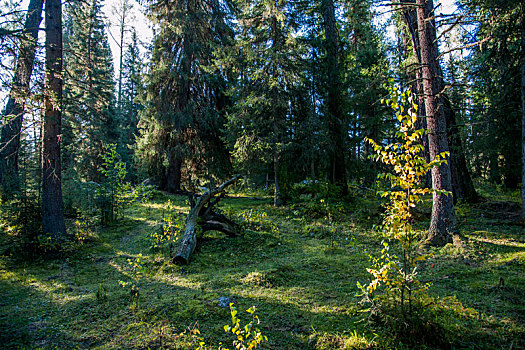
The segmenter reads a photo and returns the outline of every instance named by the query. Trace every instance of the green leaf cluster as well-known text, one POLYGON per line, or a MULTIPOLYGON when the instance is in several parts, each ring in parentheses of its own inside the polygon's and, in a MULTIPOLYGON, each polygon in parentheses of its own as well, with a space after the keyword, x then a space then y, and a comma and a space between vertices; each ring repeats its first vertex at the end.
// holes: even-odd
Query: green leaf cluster
POLYGON ((390 189, 378 192, 379 196, 389 200, 383 222, 383 234, 385 239, 382 243, 383 247, 380 257, 371 257, 373 267, 366 269, 372 276, 372 281, 366 286, 358 284, 362 294, 374 305, 375 300, 371 295, 382 285, 386 294, 393 296, 403 311, 412 312, 412 301, 416 294, 424 291, 429 287, 417 280, 417 263, 427 258, 417 250, 421 242, 421 238, 412 226, 412 217, 411 210, 422 201, 423 196, 436 191, 421 186, 421 178, 434 167, 446 162, 447 153, 439 154, 433 162, 427 162, 423 155, 423 146, 421 140, 425 133, 423 129, 415 130, 418 107, 410 90, 402 88, 392 84, 389 88, 389 98, 381 101, 392 109, 399 124, 396 134, 399 141, 388 145, 381 145, 371 139, 366 139, 376 153, 371 158, 390 167, 392 171, 388 173, 379 174, 378 177, 390 181, 390 189), (388 241, 394 241, 400 245, 401 255, 398 257, 390 253, 390 247, 388 241))

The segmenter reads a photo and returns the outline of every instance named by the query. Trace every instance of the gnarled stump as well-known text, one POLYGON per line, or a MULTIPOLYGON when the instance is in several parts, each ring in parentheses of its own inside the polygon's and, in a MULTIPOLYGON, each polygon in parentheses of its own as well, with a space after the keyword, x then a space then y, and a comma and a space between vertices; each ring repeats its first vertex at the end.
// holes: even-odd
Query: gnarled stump
POLYGON ((195 249, 197 242, 197 230, 199 226, 203 232, 211 230, 219 231, 231 236, 236 236, 239 232, 239 226, 224 215, 213 210, 213 206, 217 204, 224 196, 223 191, 242 176, 238 174, 218 187, 206 192, 195 201, 194 197, 190 197, 191 209, 188 215, 186 222, 185 232, 178 250, 172 259, 174 263, 185 264, 189 262, 191 255, 195 249), (219 194, 219 197, 213 198, 219 194))

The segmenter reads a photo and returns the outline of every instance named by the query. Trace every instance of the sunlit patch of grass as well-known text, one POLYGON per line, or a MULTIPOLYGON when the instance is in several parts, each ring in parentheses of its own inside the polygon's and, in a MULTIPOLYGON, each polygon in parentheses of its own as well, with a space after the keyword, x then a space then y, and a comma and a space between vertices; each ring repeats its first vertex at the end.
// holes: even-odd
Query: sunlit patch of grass
MULTIPOLYGON (((161 194, 149 203, 135 203, 125 210, 125 218, 99 231, 98 239, 84 244, 80 249, 61 260, 21 262, 12 258, 0 257, 0 342, 10 348, 100 348, 111 349, 134 348, 177 348, 181 343, 179 333, 198 322, 200 330, 210 344, 225 340, 223 325, 229 322, 229 310, 219 306, 218 298, 228 298, 241 308, 257 305, 263 333, 270 339, 265 349, 334 349, 403 348, 402 344, 389 338, 380 327, 372 329, 363 319, 355 282, 367 279, 368 255, 381 251, 380 236, 370 228, 378 219, 378 204, 366 199, 361 208, 358 199, 349 206, 359 208, 359 213, 349 210, 342 221, 337 235, 311 233, 310 229, 327 230, 330 225, 322 218, 303 217, 297 205, 275 209, 271 205, 271 197, 255 199, 250 195, 229 196, 221 201, 220 207, 232 214, 252 208, 264 211, 279 228, 278 232, 247 230, 234 239, 218 233, 206 233, 188 266, 172 266, 168 250, 152 250, 146 237, 166 215, 168 199, 178 212, 187 213, 186 197, 161 194), (129 285, 123 288, 118 281, 138 283, 138 301, 133 302, 129 285), (141 265, 140 275, 136 275, 128 260, 135 263, 138 257, 141 265)), ((434 322, 439 322, 459 348, 477 347, 498 348, 513 343, 516 348, 523 345, 525 302, 525 241, 513 227, 497 227, 488 219, 480 220, 478 209, 466 207, 460 216, 467 221, 461 228, 467 242, 463 248, 450 246, 434 251, 434 255, 420 267, 421 279, 433 283, 430 294, 457 300, 444 303, 429 299, 429 307, 436 308, 434 322)))

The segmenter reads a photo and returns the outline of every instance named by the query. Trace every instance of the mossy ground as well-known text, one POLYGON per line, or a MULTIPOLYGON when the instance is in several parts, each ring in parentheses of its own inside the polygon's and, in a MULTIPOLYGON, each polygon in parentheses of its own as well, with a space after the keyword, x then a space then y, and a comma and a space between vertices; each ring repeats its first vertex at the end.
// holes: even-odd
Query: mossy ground
MULTIPOLYGON (((355 283, 368 281, 369 255, 381 250, 380 237, 370 228, 381 219, 374 199, 361 198, 348 205, 342 222, 332 231, 323 218, 312 219, 303 209, 310 201, 273 209, 270 198, 225 198, 221 204, 234 214, 245 209, 255 208, 264 210, 280 230, 276 232, 246 230, 243 236, 231 238, 218 234, 206 234, 188 266, 179 267, 171 264, 166 250, 151 250, 147 236, 166 214, 167 201, 171 200, 177 210, 184 212, 188 208, 184 197, 163 195, 148 203, 135 203, 127 209, 123 219, 99 231, 96 238, 87 241, 72 253, 60 259, 27 261, 4 255, 0 259, 0 348, 113 348, 118 349, 177 348, 182 346, 181 332, 196 325, 208 344, 232 343, 222 327, 230 321, 229 309, 218 306, 218 297, 229 297, 241 309, 257 306, 261 329, 270 341, 263 348, 278 349, 411 348, 415 343, 366 322, 355 283), (133 284, 138 286, 138 298, 132 298, 130 291, 133 284)), ((490 201, 473 206, 458 206, 458 217, 465 245, 459 248, 451 245, 432 251, 434 256, 421 265, 420 280, 433 283, 428 293, 441 299, 432 299, 427 308, 435 309, 433 321, 444 331, 445 343, 456 348, 525 348, 525 236, 522 226, 506 225, 490 201)), ((497 193, 499 203, 510 200, 497 193)), ((241 319, 248 320, 248 314, 240 313, 241 319)))

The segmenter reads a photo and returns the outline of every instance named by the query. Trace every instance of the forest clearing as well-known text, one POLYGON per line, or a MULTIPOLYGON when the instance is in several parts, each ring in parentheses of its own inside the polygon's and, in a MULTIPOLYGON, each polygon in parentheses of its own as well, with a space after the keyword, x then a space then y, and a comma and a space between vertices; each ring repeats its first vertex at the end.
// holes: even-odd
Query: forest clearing
POLYGON ((0 349, 178 349, 185 350, 490 349, 525 349, 525 0, 0 0, 0 349))
MULTIPOLYGON (((490 200, 476 205, 463 205, 457 209, 465 246, 458 248, 450 244, 441 249, 431 249, 433 256, 420 265, 420 280, 430 283, 427 322, 418 329, 397 330, 369 323, 358 293, 357 282, 365 283, 368 278, 369 255, 376 255, 381 249, 381 236, 371 228, 379 222, 377 198, 358 192, 360 198, 345 205, 344 214, 333 233, 317 197, 289 206, 274 209, 271 197, 245 198, 241 195, 223 199, 221 209, 239 221, 244 227, 243 234, 234 238, 212 232, 205 236, 189 265, 180 266, 170 263, 169 243, 156 241, 152 236, 158 223, 167 218, 170 209, 182 215, 188 211, 187 197, 169 196, 156 192, 152 200, 145 203, 136 203, 126 210, 122 220, 87 236, 78 249, 58 260, 19 261, 15 256, 1 258, 1 281, 0 342, 4 348, 87 348, 142 349, 197 348, 197 342, 191 343, 189 329, 198 328, 208 345, 230 344, 234 338, 224 332, 223 326, 231 322, 228 305, 219 306, 220 298, 226 298, 238 307, 243 323, 251 319, 245 310, 255 305, 260 319, 259 329, 269 339, 261 348, 274 349, 464 348, 520 349, 525 345, 525 240, 522 227, 505 224, 519 209, 516 198, 494 191, 482 194, 490 200), (131 285, 136 285, 139 292, 135 301, 130 295, 131 285)), ((421 220, 416 226, 422 229, 429 223, 421 220)))

